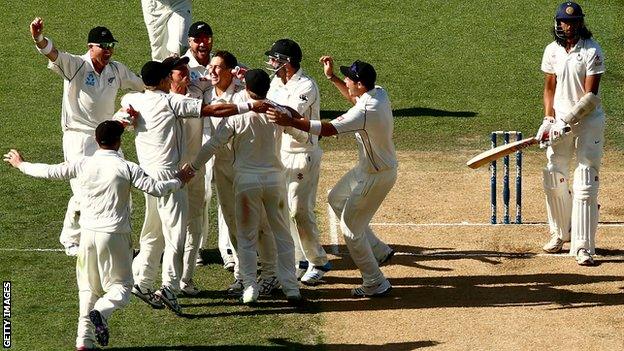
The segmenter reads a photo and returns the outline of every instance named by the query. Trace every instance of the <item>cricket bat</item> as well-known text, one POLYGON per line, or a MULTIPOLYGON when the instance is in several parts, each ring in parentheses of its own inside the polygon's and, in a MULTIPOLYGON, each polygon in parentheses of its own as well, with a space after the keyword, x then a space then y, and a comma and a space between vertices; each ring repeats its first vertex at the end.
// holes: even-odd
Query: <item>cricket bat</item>
POLYGON ((539 144, 539 141, 534 137, 528 138, 506 144, 501 145, 497 147, 483 152, 474 157, 467 162, 467 166, 473 169, 478 168, 495 160, 530 146, 539 144))

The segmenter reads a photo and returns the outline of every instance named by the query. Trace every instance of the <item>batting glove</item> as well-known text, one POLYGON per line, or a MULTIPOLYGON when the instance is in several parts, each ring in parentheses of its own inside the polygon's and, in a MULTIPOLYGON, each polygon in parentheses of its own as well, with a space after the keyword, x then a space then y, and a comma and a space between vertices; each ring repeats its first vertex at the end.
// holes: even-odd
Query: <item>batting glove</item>
POLYGON ((553 125, 550 130, 549 138, 550 142, 550 145, 554 145, 560 141, 561 141, 562 137, 570 130, 570 128, 567 124, 567 123, 560 119, 557 119, 555 123, 553 125))

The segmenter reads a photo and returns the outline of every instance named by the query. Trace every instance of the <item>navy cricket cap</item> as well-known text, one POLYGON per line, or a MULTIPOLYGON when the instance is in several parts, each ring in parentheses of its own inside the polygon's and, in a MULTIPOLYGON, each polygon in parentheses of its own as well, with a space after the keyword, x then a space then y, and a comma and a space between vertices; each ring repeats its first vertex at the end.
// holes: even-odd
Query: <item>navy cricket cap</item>
POLYGON ((117 121, 110 120, 106 120, 98 125, 95 132, 95 135, 97 143, 102 146, 112 146, 117 142, 121 140, 121 136, 124 132, 124 128, 121 122, 117 121))
POLYGON ((265 98, 268 92, 270 86, 271 80, 268 74, 264 70, 258 69, 253 69, 245 72, 245 79, 246 89, 261 98, 265 98))
POLYGON ((372 65, 368 63, 358 60, 357 60, 350 66, 340 66, 340 72, 345 76, 349 78, 355 82, 362 82, 365 86, 370 87, 374 85, 376 80, 376 72, 372 65))
POLYGON ((173 68, 173 66, 165 64, 166 63, 155 61, 147 61, 143 66, 141 70, 141 77, 143 81, 146 86, 157 86, 161 81, 163 79, 167 77, 173 68))
POLYGON ((178 56, 171 56, 162 61, 166 68, 169 68, 170 71, 179 66, 188 64, 190 60, 190 58, 185 56, 182 57, 178 56))
POLYGON ((198 37, 202 34, 204 34, 208 36, 212 36, 213 34, 211 27, 205 22, 201 21, 199 21, 194 23, 189 27, 188 34, 189 37, 198 37))
POLYGON ((302 51, 299 45, 294 41, 290 39, 280 39, 273 43, 270 49, 265 52, 265 55, 274 57, 280 60, 292 62, 297 63, 301 62, 302 58, 302 51))
POLYGON ((584 14, 580 5, 574 2, 567 2, 560 4, 557 10, 556 14, 555 19, 559 21, 564 20, 580 20, 584 18, 584 14))
POLYGON ((91 29, 88 35, 88 39, 87 43, 92 43, 96 44, 105 43, 110 43, 117 42, 108 28, 102 26, 98 26, 92 29, 91 29))

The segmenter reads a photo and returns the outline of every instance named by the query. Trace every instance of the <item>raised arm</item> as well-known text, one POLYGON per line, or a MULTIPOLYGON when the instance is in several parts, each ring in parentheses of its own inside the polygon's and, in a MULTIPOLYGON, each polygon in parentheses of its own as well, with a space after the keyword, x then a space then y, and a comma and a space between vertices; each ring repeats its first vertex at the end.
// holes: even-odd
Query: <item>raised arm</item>
POLYGON ((33 177, 51 179, 55 179, 64 180, 74 178, 77 174, 80 167, 80 161, 71 163, 67 162, 59 164, 53 165, 38 163, 33 163, 25 162, 19 152, 12 148, 8 153, 4 155, 4 161, 19 169, 23 173, 33 177))
POLYGON ((325 55, 320 58, 319 61, 323 66, 324 73, 327 79, 334 84, 334 85, 347 100, 353 104, 357 103, 356 102, 355 98, 350 96, 348 89, 346 85, 343 80, 340 79, 334 74, 333 59, 331 56, 325 55))
POLYGON ((53 62, 57 59, 58 55, 58 51, 50 39, 43 36, 43 30, 44 26, 43 19, 37 16, 30 24, 30 30, 32 37, 39 52, 46 56, 49 60, 53 62))

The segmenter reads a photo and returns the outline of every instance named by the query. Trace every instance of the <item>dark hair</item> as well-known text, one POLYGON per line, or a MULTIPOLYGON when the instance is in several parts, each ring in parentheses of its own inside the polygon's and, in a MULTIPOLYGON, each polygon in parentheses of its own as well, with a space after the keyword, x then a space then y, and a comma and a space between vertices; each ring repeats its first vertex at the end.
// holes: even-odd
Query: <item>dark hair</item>
POLYGON ((123 124, 121 122, 112 120, 106 120, 98 125, 95 132, 95 136, 96 140, 100 147, 107 148, 111 147, 115 144, 121 140, 121 135, 123 134, 124 130, 123 124))
MULTIPOLYGON (((593 37, 593 35, 591 31, 587 28, 584 22, 585 21, 581 21, 581 25, 579 29, 578 30, 578 35, 580 39, 589 39, 593 37)), ((565 47, 566 42, 566 38, 560 38, 560 37, 556 35, 556 29, 554 26, 552 29, 551 27, 551 32, 554 38, 558 45, 565 47)))
POLYGON ((218 57, 222 59, 223 60, 226 67, 227 68, 232 69, 239 65, 238 64, 236 57, 231 53, 227 51, 224 50, 220 50, 215 53, 213 57, 218 57))

